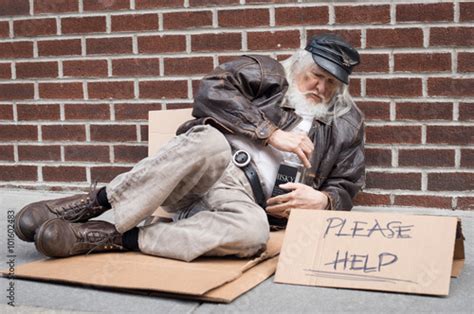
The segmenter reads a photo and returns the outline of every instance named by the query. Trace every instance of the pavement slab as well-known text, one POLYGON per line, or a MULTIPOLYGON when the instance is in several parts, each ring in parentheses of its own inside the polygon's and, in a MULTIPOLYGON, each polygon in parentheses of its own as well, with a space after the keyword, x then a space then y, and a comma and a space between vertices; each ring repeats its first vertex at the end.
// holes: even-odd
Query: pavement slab
MULTIPOLYGON (((0 309, 1 313, 18 312, 33 313, 106 312, 138 312, 149 313, 153 312, 180 313, 232 313, 236 312, 255 313, 291 313, 340 312, 365 313, 369 312, 386 313, 404 312, 411 313, 429 312, 446 313, 474 313, 474 246, 471 241, 474 237, 474 212, 453 211, 430 209, 406 208, 381 208, 380 211, 456 216, 461 218, 465 237, 466 262, 461 277, 451 279, 450 293, 449 297, 439 297, 357 290, 289 285, 273 283, 273 276, 230 304, 219 304, 109 291, 93 288, 24 280, 15 280, 15 309, 7 305, 6 291, 9 281, 4 278, 0 278, 0 289, 3 293, 0 309)), ((17 212, 25 205, 34 201, 67 196, 72 193, 56 193, 36 191, 0 189, 0 224, 2 232, 0 239, 0 268, 6 268, 7 252, 6 236, 7 214, 8 209, 17 212)), ((34 244, 15 239, 16 264, 18 265, 43 258, 35 249, 34 244)), ((99 218, 112 221, 112 214, 108 212, 99 218)), ((377 211, 379 209, 356 207, 357 211, 377 211)))

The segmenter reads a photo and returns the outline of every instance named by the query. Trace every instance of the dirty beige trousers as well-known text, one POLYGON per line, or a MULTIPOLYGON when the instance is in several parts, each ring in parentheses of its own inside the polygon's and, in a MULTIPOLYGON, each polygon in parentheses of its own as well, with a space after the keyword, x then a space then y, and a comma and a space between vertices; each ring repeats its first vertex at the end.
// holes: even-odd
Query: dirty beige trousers
POLYGON ((269 226, 264 210, 256 204, 250 185, 243 172, 233 164, 230 146, 224 136, 214 128, 206 125, 194 127, 187 132, 176 137, 169 142, 154 155, 144 159, 128 172, 120 175, 107 185, 107 195, 114 211, 116 229, 122 233, 129 230, 151 215, 160 206, 175 215, 174 221, 169 223, 159 222, 139 227, 139 250, 148 254, 188 261, 192 260, 202 255, 220 256, 234 254, 241 257, 252 256, 264 250, 269 236, 269 226))

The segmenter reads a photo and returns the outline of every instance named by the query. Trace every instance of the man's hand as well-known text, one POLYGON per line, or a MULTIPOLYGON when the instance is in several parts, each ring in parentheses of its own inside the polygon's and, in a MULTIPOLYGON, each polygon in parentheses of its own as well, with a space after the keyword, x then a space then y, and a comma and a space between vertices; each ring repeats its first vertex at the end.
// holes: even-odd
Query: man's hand
POLYGON ((268 214, 278 217, 288 218, 291 208, 310 209, 325 209, 328 204, 328 198, 325 194, 306 185, 299 183, 294 183, 288 182, 279 186, 286 190, 292 190, 291 192, 270 198, 267 202, 266 210, 268 214))
POLYGON ((304 133, 300 133, 288 132, 280 130, 276 130, 270 137, 268 143, 277 149, 282 151, 295 153, 300 159, 306 168, 310 168, 311 166, 309 159, 312 153, 314 146, 308 136, 304 133))

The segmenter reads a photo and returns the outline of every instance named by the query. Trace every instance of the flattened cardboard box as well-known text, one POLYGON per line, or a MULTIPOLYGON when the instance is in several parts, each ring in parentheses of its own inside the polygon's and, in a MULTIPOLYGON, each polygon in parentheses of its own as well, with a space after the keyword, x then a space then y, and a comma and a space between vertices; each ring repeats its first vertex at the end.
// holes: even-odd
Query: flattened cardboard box
MULTIPOLYGON (((273 274, 276 268, 277 258, 283 238, 284 232, 271 233, 266 252, 254 259, 220 258, 199 258, 191 263, 146 255, 135 252, 90 254, 58 259, 47 259, 21 265, 15 268, 15 278, 74 284, 158 295, 162 294, 209 301, 228 303, 255 286, 273 274)), ((8 270, 1 270, 4 276, 8 275, 8 270)))
POLYGON ((407 215, 392 213, 374 213, 292 210, 277 268, 275 282, 304 285, 390 291, 407 293, 441 295, 448 295, 451 275, 458 276, 464 263, 464 253, 462 231, 457 232, 458 219, 454 217, 407 215))

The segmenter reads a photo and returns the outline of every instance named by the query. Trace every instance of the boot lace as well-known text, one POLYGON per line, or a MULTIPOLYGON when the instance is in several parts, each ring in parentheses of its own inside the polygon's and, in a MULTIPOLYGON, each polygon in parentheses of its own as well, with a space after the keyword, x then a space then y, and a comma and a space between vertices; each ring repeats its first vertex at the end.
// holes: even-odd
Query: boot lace
MULTIPOLYGON (((88 216, 95 214, 100 207, 93 206, 94 201, 88 195, 86 198, 66 205, 61 207, 61 214, 58 216, 61 218, 73 222, 77 222, 84 218, 88 218, 88 216)), ((95 191, 97 184, 96 180, 89 188, 89 195, 91 195, 93 191, 95 191)))
POLYGON ((114 238, 119 235, 109 234, 99 231, 91 231, 85 234, 86 239, 82 239, 82 243, 93 245, 93 247, 85 254, 88 255, 94 251, 94 250, 102 248, 107 250, 114 249, 118 249, 123 250, 123 246, 115 243, 114 238))

